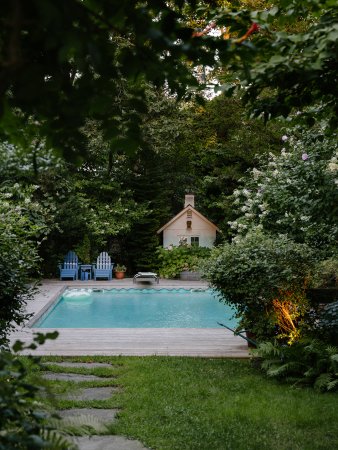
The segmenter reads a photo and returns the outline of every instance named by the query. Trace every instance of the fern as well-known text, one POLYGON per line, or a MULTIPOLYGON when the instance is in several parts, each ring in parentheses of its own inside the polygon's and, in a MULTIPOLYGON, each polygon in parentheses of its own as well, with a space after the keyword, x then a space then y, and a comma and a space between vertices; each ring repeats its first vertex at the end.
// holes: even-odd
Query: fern
POLYGON ((332 374, 328 373, 321 373, 317 378, 314 384, 315 389, 322 391, 326 391, 327 390, 327 386, 330 382, 334 381, 332 379, 332 374))
POLYGON ((281 361, 280 359, 276 360, 277 359, 273 359, 271 360, 264 360, 261 365, 261 366, 263 370, 268 370, 272 367, 279 365, 280 365, 281 361))
MULTIPOLYGON (((338 390, 338 378, 335 379, 335 380, 329 382, 326 387, 327 391, 333 391, 338 390)), ((338 374, 334 374, 337 376, 335 377, 338 377, 338 374)))
POLYGON ((107 433, 107 427, 96 417, 92 415, 85 415, 83 414, 78 416, 68 417, 62 419, 62 425, 65 430, 69 433, 73 433, 79 435, 89 435, 94 433, 97 434, 102 434, 107 433))
MULTIPOLYGON (((338 353, 334 353, 336 354, 331 354, 330 356, 330 360, 333 362, 338 363, 338 353)), ((334 350, 337 351, 337 349, 334 350)))
POLYGON ((61 430, 51 429, 44 429, 42 432, 42 436, 44 440, 48 442, 48 448, 51 450, 77 450, 78 447, 73 443, 69 440, 68 441, 69 436, 65 435, 61 430))
POLYGON ((316 339, 307 339, 293 344, 289 346, 283 346, 276 342, 265 342, 260 344, 254 354, 262 358, 261 367, 269 377, 281 379, 291 382, 295 385, 302 384, 312 385, 321 392, 332 391, 338 389, 338 351, 337 347, 330 345, 323 341, 316 339))
POLYGON ((80 414, 82 415, 65 417, 61 419, 52 419, 48 422, 52 427, 60 430, 65 433, 73 435, 89 435, 94 433, 98 434, 102 434, 107 433, 107 428, 98 418, 93 415, 87 414, 80 414))
POLYGON ((269 342, 264 342, 260 343, 257 349, 253 351, 253 355, 263 357, 282 357, 283 355, 282 347, 281 347, 275 343, 271 342, 267 341, 269 342))
POLYGON ((303 367, 302 364, 299 363, 295 361, 290 361, 288 362, 283 364, 268 371, 267 374, 272 377, 279 377, 290 374, 296 374, 301 372, 303 367))
POLYGON ((318 374, 318 369, 315 367, 311 367, 306 371, 304 372, 304 376, 308 378, 315 378, 317 377, 319 373, 318 374))

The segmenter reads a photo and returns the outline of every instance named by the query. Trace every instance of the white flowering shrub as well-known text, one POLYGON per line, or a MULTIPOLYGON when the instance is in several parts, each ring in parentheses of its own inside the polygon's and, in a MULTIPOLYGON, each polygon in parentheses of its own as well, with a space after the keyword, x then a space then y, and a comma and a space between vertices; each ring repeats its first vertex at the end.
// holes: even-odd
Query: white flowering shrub
POLYGON ((235 235, 245 235, 250 228, 258 227, 268 232, 286 234, 297 242, 304 242, 317 249, 330 251, 337 239, 338 225, 336 218, 337 192, 337 147, 334 140, 325 138, 312 140, 308 137, 296 138, 291 136, 284 140, 284 147, 279 155, 270 154, 268 162, 259 170, 253 169, 245 182, 245 188, 234 191, 234 202, 239 213, 239 218, 229 223, 235 235))

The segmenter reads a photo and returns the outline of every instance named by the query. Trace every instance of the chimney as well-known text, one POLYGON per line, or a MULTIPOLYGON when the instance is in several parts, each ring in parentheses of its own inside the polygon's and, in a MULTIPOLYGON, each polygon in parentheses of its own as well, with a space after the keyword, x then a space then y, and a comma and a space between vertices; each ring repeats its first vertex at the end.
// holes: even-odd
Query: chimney
POLYGON ((195 206, 194 201, 194 195, 190 194, 186 194, 188 195, 185 195, 185 202, 184 207, 188 207, 186 206, 191 205, 193 207, 195 206))

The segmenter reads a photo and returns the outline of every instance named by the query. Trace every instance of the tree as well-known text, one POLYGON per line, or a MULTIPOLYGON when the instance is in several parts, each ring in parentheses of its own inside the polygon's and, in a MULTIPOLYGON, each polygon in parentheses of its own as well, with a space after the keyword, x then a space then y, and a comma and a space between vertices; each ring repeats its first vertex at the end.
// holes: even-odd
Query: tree
MULTIPOLYGON (((235 84, 225 84, 222 89, 229 92, 239 89, 242 93, 244 102, 249 104, 255 116, 264 116, 265 120, 280 116, 287 117, 297 112, 297 120, 304 119, 307 125, 313 125, 315 121, 325 118, 332 130, 336 128, 338 108, 337 99, 338 80, 337 76, 338 8, 337 3, 330 0, 311 0, 307 1, 281 0, 267 10, 247 12, 233 12, 232 18, 222 15, 218 25, 227 25, 234 29, 245 20, 257 24, 256 33, 240 42, 235 36, 231 40, 231 44, 237 47, 238 62, 230 63, 227 67, 235 71, 238 78, 235 84)), ((220 61, 222 65, 222 55, 220 61)))
POLYGON ((223 232, 227 233, 229 228, 227 222, 233 218, 233 207, 231 199, 234 189, 238 188, 241 184, 240 180, 248 170, 260 164, 261 156, 277 152, 280 140, 280 131, 276 124, 264 125, 262 121, 248 118, 246 112, 239 98, 227 98, 219 96, 199 107, 195 106, 189 111, 189 133, 183 144, 189 150, 188 157, 191 169, 193 190, 197 195, 199 210, 209 218, 220 226, 223 232))
POLYGON ((169 2, 149 0, 145 3, 136 3, 131 0, 122 2, 115 0, 61 0, 57 2, 50 0, 7 0, 1 9, 0 54, 0 112, 2 132, 14 139, 20 137, 21 129, 28 125, 27 120, 30 116, 49 146, 65 151, 69 158, 84 151, 84 136, 80 131, 87 118, 99 120, 106 139, 111 140, 115 147, 130 148, 135 146, 139 137, 139 113, 144 111, 144 91, 141 83, 145 79, 160 87, 166 85, 181 96, 189 86, 198 84, 185 63, 186 58, 193 60, 203 57, 206 61, 211 58, 198 41, 192 39, 192 31, 184 25, 184 18, 179 8, 185 1, 173 7, 169 2), (125 109, 121 112, 118 100, 120 93, 122 79, 129 84, 129 96, 125 109))

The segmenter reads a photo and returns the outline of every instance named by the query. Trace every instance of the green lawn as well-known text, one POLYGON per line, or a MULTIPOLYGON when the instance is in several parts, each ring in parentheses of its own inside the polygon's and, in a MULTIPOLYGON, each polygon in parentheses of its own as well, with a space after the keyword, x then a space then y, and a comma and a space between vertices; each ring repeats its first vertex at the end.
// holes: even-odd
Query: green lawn
MULTIPOLYGON (((146 446, 153 449, 184 450, 249 449, 289 450, 338 449, 338 394, 320 394, 312 390, 287 387, 266 379, 252 368, 248 361, 216 359, 161 357, 88 357, 86 358, 72 358, 73 361, 94 361, 110 362, 115 365, 113 369, 94 369, 90 372, 108 376, 111 372, 117 376, 114 382, 122 388, 111 400, 98 402, 85 402, 97 407, 121 407, 119 419, 111 431, 138 439, 146 446)), ((61 408, 79 404, 68 400, 60 402, 61 408)), ((63 389, 66 384, 53 382, 53 386, 63 389)), ((86 382, 85 385, 108 384, 86 382)), ((84 373, 83 368, 76 371, 84 373)), ((47 360, 59 360, 55 357, 47 360)))

